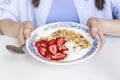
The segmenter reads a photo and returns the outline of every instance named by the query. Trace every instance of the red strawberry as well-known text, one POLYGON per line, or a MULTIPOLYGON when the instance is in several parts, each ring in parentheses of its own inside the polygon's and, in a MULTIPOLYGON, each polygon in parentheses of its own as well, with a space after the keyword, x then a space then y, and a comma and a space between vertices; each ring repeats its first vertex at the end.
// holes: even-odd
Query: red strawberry
POLYGON ((38 51, 41 55, 45 55, 45 54, 47 51, 48 50, 44 47, 40 46, 38 49, 38 51))
POLYGON ((48 49, 53 55, 56 54, 57 50, 57 46, 55 45, 50 45, 48 48, 48 49))
POLYGON ((47 47, 47 41, 45 40, 41 40, 39 43, 42 45, 40 46, 47 47))
POLYGON ((35 45, 37 48, 41 46, 42 45, 38 42, 40 41, 36 42, 35 41, 35 45))
POLYGON ((59 38, 56 38, 57 46, 60 46, 65 44, 65 40, 61 37, 57 37, 59 38))
POLYGON ((55 39, 51 39, 53 40, 48 41, 48 45, 51 45, 56 44, 56 40, 55 39))
POLYGON ((35 45, 37 48, 41 46, 46 47, 47 47, 47 41, 45 40, 40 40, 39 42, 38 40, 35 44, 35 45))
POLYGON ((68 55, 60 52, 57 52, 53 57, 52 55, 52 59, 58 61, 58 60, 62 60, 66 58, 67 56, 68 55))
POLYGON ((46 58, 50 60, 52 59, 53 54, 48 52, 43 56, 46 58))

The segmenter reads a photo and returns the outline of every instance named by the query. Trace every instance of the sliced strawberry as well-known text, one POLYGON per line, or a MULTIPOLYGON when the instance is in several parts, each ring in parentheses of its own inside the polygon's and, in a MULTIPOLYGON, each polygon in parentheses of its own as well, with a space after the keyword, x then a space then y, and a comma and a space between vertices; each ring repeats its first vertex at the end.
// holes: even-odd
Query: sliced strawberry
POLYGON ((35 45, 37 48, 41 46, 42 45, 38 42, 40 41, 36 42, 35 41, 35 45))
POLYGON ((40 46, 47 47, 47 41, 45 40, 41 40, 39 43, 42 45, 40 46))
POLYGON ((60 46, 65 44, 65 40, 61 37, 60 37, 56 38, 57 47, 58 46, 60 46))
POLYGON ((46 58, 50 60, 52 59, 53 54, 48 52, 43 56, 46 58))
POLYGON ((60 52, 57 52, 53 57, 52 55, 52 59, 58 61, 58 60, 62 60, 66 58, 67 56, 68 55, 60 52))
POLYGON ((56 40, 55 39, 51 39, 53 40, 48 41, 48 45, 51 45, 56 44, 56 40))
POLYGON ((39 42, 38 40, 35 44, 35 45, 37 48, 41 46, 46 47, 47 47, 47 41, 45 40, 40 40, 39 42))
POLYGON ((41 55, 45 55, 45 54, 47 51, 48 50, 44 47, 40 46, 38 49, 38 51, 41 55))
POLYGON ((57 50, 57 46, 55 45, 50 45, 48 48, 48 49, 53 55, 56 54, 57 50))

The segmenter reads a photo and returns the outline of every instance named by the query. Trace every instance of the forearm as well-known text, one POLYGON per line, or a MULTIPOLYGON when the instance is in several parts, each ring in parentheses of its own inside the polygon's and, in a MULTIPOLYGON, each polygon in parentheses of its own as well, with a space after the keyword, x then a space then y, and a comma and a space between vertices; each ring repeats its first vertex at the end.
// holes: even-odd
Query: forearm
POLYGON ((15 21, 8 19, 3 19, 5 20, 1 20, 0 23, 0 32, 4 35, 10 36, 13 37, 17 37, 18 35, 19 30, 20 26, 20 24, 15 22, 15 21))
POLYGON ((103 20, 102 23, 103 33, 107 35, 118 36, 120 36, 120 20, 103 20))

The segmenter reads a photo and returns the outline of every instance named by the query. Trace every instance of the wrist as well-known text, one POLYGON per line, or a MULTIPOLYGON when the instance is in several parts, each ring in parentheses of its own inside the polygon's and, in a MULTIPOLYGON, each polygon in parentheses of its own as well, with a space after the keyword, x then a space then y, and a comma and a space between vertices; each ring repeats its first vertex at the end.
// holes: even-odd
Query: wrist
POLYGON ((111 22, 112 23, 111 21, 113 20, 101 20, 101 26, 103 30, 103 33, 107 35, 111 35, 111 32, 113 32, 113 27, 110 26, 112 26, 111 22))

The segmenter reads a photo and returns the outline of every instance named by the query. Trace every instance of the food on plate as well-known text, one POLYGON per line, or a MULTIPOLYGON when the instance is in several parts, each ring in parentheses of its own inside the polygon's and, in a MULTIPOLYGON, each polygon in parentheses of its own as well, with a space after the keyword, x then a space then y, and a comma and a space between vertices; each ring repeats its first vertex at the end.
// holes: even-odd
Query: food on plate
POLYGON ((68 53, 70 49, 68 45, 66 44, 71 44, 71 42, 74 50, 78 47, 80 47, 80 49, 82 49, 89 48, 91 45, 89 41, 84 38, 85 37, 80 34, 72 30, 63 29, 59 29, 61 30, 58 30, 54 32, 50 35, 45 37, 41 37, 38 39, 36 39, 35 44, 35 46, 39 54, 46 58, 50 60, 54 60, 56 61, 63 60, 70 54, 68 53))

